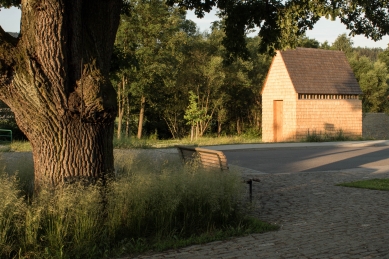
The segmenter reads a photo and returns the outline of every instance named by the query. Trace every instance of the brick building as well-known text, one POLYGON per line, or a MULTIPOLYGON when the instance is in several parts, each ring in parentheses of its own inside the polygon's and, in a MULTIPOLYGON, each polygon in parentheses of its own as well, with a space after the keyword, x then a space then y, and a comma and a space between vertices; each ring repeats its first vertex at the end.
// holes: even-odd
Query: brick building
POLYGON ((262 98, 262 141, 267 142, 294 141, 305 138, 308 132, 320 134, 335 134, 341 130, 347 136, 362 136, 362 104, 358 97, 362 92, 344 53, 340 51, 335 51, 307 48, 298 48, 294 50, 278 51, 273 60, 261 92, 262 98))

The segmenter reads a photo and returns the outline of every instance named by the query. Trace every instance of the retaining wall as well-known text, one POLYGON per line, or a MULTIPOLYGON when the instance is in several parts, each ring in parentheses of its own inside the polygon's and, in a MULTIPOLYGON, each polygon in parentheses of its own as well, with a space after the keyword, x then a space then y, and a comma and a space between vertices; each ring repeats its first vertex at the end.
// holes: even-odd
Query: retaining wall
POLYGON ((362 126, 362 133, 364 138, 381 139, 389 139, 389 117, 387 114, 383 113, 365 113, 364 115, 363 113, 362 126))

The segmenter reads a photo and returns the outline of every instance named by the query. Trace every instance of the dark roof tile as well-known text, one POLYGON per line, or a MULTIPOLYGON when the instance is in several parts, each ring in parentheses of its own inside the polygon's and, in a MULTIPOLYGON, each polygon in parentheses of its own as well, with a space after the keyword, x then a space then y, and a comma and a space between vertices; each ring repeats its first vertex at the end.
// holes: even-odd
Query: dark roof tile
POLYGON ((314 94, 363 94, 344 53, 340 51, 334 51, 309 48, 296 48, 298 49, 282 51, 280 53, 283 59, 290 77, 297 93, 314 94))

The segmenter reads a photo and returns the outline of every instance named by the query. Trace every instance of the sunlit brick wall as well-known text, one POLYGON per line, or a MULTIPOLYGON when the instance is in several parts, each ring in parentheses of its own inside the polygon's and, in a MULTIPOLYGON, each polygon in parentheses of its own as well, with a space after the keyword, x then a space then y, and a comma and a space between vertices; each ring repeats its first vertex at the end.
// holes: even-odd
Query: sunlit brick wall
POLYGON ((297 108, 296 112, 297 116, 296 139, 302 139, 306 137, 309 129, 309 133, 324 134, 338 134, 340 130, 347 136, 359 137, 362 136, 362 105, 360 100, 356 99, 317 99, 311 100, 307 99, 297 100, 297 108))
POLYGON ((295 91, 290 78, 283 61, 281 55, 278 54, 274 59, 264 86, 262 93, 262 142, 274 142, 273 121, 273 100, 283 100, 283 141, 294 140, 296 123, 296 108, 297 94, 295 91))

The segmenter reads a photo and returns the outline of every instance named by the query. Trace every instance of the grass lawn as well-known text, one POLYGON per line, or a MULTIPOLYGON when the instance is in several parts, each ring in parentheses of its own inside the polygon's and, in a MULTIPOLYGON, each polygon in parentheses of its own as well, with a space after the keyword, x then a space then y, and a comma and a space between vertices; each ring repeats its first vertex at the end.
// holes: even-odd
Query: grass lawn
POLYGON ((357 181, 355 182, 338 184, 337 186, 352 187, 356 188, 360 188, 376 190, 389 191, 389 179, 371 179, 367 180, 357 181))
MULTIPOLYGON (((118 139, 114 136, 113 143, 115 149, 152 148, 172 148, 176 145, 189 145, 202 146, 217 145, 240 144, 244 144, 261 143, 261 138, 258 136, 252 136, 243 135, 239 136, 205 137, 200 137, 192 141, 188 138, 163 140, 143 138, 144 139, 138 139, 134 137, 118 139)), ((0 152, 31 152, 32 150, 30 143, 27 141, 13 141, 12 143, 6 142, 0 144, 0 152)))

